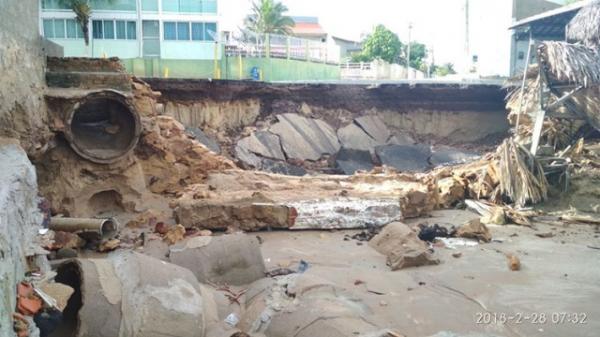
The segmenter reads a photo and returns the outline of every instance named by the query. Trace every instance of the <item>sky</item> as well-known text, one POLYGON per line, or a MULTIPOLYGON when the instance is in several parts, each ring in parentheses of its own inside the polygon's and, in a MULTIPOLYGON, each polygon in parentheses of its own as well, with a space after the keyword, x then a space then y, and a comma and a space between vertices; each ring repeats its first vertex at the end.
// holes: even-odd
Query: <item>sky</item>
MULTIPOLYGON (((408 40, 409 30, 409 23, 412 23, 411 39, 424 43, 433 53, 436 64, 451 62, 459 68, 466 67, 468 60, 465 45, 465 0, 280 0, 288 7, 290 16, 317 16, 321 24, 328 33, 347 39, 359 40, 371 31, 376 24, 383 24, 397 34, 404 43, 408 40)), ((480 61, 480 72, 485 75, 507 75, 510 57, 510 35, 508 28, 512 21, 511 14, 512 0, 470 0, 469 41, 470 55, 477 55, 480 61)), ((242 25, 242 20, 250 12, 251 0, 220 0, 221 30, 234 30, 242 25)))

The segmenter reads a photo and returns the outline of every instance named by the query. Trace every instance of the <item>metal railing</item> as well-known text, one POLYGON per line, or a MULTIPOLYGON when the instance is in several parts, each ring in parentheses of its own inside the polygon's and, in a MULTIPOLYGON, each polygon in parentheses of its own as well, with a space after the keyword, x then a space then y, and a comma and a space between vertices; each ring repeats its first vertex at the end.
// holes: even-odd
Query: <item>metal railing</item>
POLYGON ((340 59, 340 47, 334 44, 289 36, 273 34, 256 34, 249 32, 245 32, 237 36, 230 36, 225 39, 224 46, 226 56, 258 57, 263 58, 276 58, 300 60, 315 62, 338 64, 340 59))
POLYGON ((406 67, 398 64, 391 64, 381 60, 376 60, 371 62, 366 62, 352 63, 348 62, 340 64, 341 78, 347 80, 390 80, 413 79, 420 79, 425 78, 425 74, 422 72, 412 68, 407 69, 406 67))

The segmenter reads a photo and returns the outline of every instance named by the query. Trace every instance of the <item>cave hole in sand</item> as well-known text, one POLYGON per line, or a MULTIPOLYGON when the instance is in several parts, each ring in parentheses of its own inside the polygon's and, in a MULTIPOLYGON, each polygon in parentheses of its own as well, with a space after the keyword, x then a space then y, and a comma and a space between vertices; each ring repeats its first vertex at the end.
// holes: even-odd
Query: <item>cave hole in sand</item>
POLYGON ((122 201, 122 195, 115 190, 111 189, 112 190, 107 190, 96 193, 90 198, 88 202, 88 206, 92 213, 96 216, 105 216, 109 217, 114 216, 125 211, 122 201))

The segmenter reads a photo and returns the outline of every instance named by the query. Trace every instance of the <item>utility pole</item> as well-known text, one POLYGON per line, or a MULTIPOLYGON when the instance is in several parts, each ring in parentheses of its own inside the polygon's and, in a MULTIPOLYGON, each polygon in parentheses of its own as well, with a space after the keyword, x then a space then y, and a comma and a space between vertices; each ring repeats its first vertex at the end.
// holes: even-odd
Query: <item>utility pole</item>
POLYGON ((470 51, 469 30, 469 23, 470 19, 469 10, 469 0, 465 0, 465 46, 466 68, 467 72, 469 72, 470 64, 471 64, 470 55, 470 51))
POLYGON ((411 21, 410 23, 409 21, 408 32, 408 36, 407 55, 406 65, 407 75, 407 79, 410 78, 410 66, 411 46, 411 35, 413 26, 411 21))

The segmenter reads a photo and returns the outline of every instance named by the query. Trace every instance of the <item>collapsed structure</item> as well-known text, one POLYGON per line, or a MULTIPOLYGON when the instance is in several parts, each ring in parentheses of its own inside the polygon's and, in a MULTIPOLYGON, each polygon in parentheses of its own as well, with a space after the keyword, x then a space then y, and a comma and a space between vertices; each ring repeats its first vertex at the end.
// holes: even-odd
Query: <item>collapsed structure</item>
MULTIPOLYGON (((115 60, 49 59, 47 100, 50 141, 31 155, 43 201, 27 222, 45 218, 45 227, 36 238, 43 249, 30 252, 36 257, 35 273, 19 287, 15 328, 20 337, 40 330, 42 336, 309 336, 402 336, 349 288, 305 272, 312 266, 305 261, 267 271, 259 237, 239 233, 278 229, 361 229, 392 270, 440 264, 428 242, 438 239, 472 238, 464 244, 488 243, 493 239, 486 225, 514 224, 531 227, 541 212, 526 207, 540 203, 561 210, 575 204, 579 212, 597 212, 599 191, 590 181, 598 182, 598 146, 585 141, 599 126, 597 103, 600 75, 598 51, 600 2, 595 2, 580 13, 569 26, 569 38, 584 43, 544 42, 537 47, 538 65, 526 70, 523 83, 508 96, 509 121, 515 128, 515 137, 504 140, 493 152, 485 153, 507 129, 498 122, 498 106, 489 99, 500 94, 483 85, 472 89, 485 94, 483 113, 474 108, 479 102, 449 105, 453 92, 469 97, 461 86, 352 87, 268 87, 234 82, 235 100, 215 88, 220 83, 148 80, 150 84, 125 74, 115 60), (397 222, 429 215, 434 209, 471 208, 482 216, 450 231, 436 226, 416 228, 397 222), (396 89, 442 97, 423 105, 417 113, 394 111, 396 89), (362 102, 377 102, 369 112, 346 101, 334 109, 327 100, 340 95, 354 94, 362 102), (436 128, 437 118, 448 121, 467 117, 475 118, 468 127, 455 122, 453 127, 436 128), (209 96, 203 103, 194 101, 197 94, 209 96), (82 251, 96 250, 93 258, 84 257, 82 251), (293 91, 302 99, 282 99, 293 91), (490 126, 477 123, 490 117, 490 126), (310 100, 320 90, 324 97, 310 100), (593 28, 588 17, 596 17, 593 28)), ((23 176, 8 177, 15 186, 35 185, 31 166, 20 165, 23 176)), ((34 193, 23 200, 2 199, 10 207, 34 207, 34 193)), ((571 212, 560 216, 566 221, 594 223, 595 219, 571 212)), ((506 253, 512 272, 522 268, 519 258, 506 253)), ((24 153, 13 149, 5 159, 24 162, 24 153)), ((414 102, 398 109, 416 109, 414 102)), ((439 241, 451 247, 453 241, 439 241)), ((354 287, 365 281, 353 280, 354 287)))

